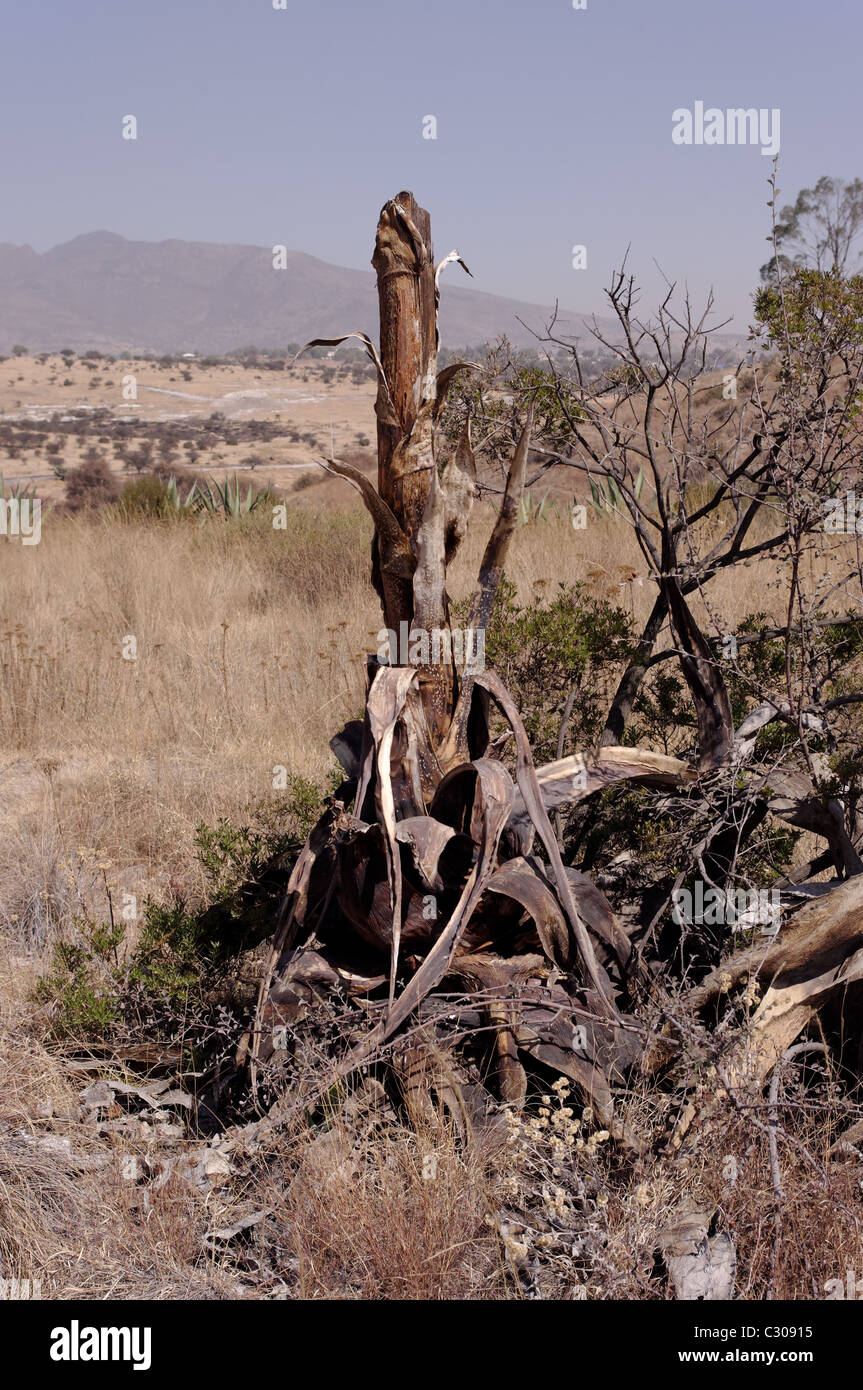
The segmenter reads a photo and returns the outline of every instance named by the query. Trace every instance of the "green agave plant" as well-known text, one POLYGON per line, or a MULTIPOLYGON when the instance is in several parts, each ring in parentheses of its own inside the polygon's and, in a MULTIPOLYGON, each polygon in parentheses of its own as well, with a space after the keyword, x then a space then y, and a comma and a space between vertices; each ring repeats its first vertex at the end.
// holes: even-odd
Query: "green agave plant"
MULTIPOLYGON (((35 484, 13 483, 6 484, 4 476, 0 472, 0 501, 15 500, 20 503, 25 501, 31 503, 37 500, 37 490, 35 484)), ((54 503, 41 501, 41 516, 47 516, 54 507, 54 503)))
POLYGON ((263 489, 257 489, 250 483, 244 497, 241 493, 239 480, 236 474, 232 478, 226 477, 221 483, 216 480, 208 479, 203 486, 194 484, 185 505, 190 505, 190 500, 194 492, 194 509, 207 514, 237 517, 249 514, 261 506, 269 499, 271 492, 269 484, 263 489))
POLYGON ((178 487, 176 478, 171 476, 165 487, 165 501, 169 507, 177 511, 193 511, 198 485, 194 482, 184 498, 178 487))
MULTIPOLYGON (((599 515, 612 511, 619 511, 624 510, 625 506, 623 495, 614 479, 610 478, 598 484, 590 477, 589 482, 591 493, 590 503, 599 515)), ((643 488, 644 480, 643 468, 640 468, 633 489, 635 499, 639 500, 643 488)))
POLYGON ((178 512, 186 512, 202 516, 213 515, 237 517, 249 514, 263 504, 272 495, 269 483, 264 489, 257 489, 250 483, 244 496, 241 492, 240 483, 236 473, 232 478, 226 477, 223 482, 209 479, 203 484, 194 481, 186 494, 182 493, 175 477, 169 478, 165 490, 165 500, 168 506, 178 512))
POLYGON ((541 500, 535 501, 529 489, 523 495, 519 505, 517 521, 519 525, 525 525, 533 523, 545 523, 553 517, 560 518, 560 512, 555 501, 549 499, 549 491, 545 493, 541 500))
POLYGON ((26 485, 20 482, 7 484, 2 474, 0 474, 0 499, 15 499, 19 501, 28 500, 32 502, 36 497, 36 485, 26 485))
MULTIPOLYGON (((548 490, 540 500, 535 500, 528 489, 523 495, 518 505, 516 516, 517 525, 522 526, 534 523, 546 523, 553 517, 560 518, 561 513, 556 502, 550 499, 548 490)), ((499 510, 498 505, 494 503, 495 511, 499 510)))

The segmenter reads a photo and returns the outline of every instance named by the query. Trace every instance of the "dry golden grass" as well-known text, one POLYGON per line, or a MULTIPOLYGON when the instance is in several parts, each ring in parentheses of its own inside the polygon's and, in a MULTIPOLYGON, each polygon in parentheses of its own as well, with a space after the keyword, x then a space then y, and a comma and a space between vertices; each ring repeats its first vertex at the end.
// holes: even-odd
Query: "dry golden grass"
MULTIPOLYGON (((55 926, 76 898, 101 892, 99 878, 83 870, 78 849, 92 850, 117 891, 163 896, 173 886, 194 894, 202 888, 191 847, 196 824, 240 816, 247 806, 271 796, 277 767, 322 784, 335 765, 327 740, 363 705, 364 653, 376 650, 381 611, 369 584, 370 523, 358 505, 349 510, 314 513, 302 507, 289 508, 287 531, 273 529, 268 514, 233 523, 120 522, 114 516, 48 516, 39 546, 5 545, 0 621, 0 822, 9 847, 0 902, 0 920, 25 919, 35 900, 55 926), (130 637, 136 644, 135 660, 124 659, 130 637)), ((586 530, 574 530, 563 517, 517 529, 507 571, 524 599, 537 589, 581 581, 643 622, 654 593, 628 526, 591 517, 586 530)), ((745 614, 759 607, 782 619, 781 562, 766 561, 716 579, 710 589, 711 608, 732 631, 745 614)), ((492 515, 484 508, 450 575, 455 599, 471 592, 492 515)))
MULTIPOLYGON (((254 517, 243 523, 126 523, 107 517, 48 517, 40 546, 4 545, 4 583, 0 611, 0 821, 5 850, 0 894, 0 1067, 4 1072, 0 1138, 0 1276, 42 1279, 51 1297, 272 1297, 279 1270, 258 1284, 230 1261, 202 1256, 202 1237, 212 1219, 197 1195, 173 1179, 155 1193, 143 1214, 139 1189, 118 1177, 124 1143, 94 1136, 81 1123, 77 1095, 82 1083, 44 1048, 29 1023, 29 992, 50 948, 82 906, 105 913, 105 888, 164 899, 173 889, 194 897, 203 889, 192 848, 197 823, 240 818, 248 804, 271 796, 276 766, 322 783, 334 765, 327 739, 362 707, 364 653, 376 649, 381 616, 368 582, 370 526, 360 508, 316 515, 298 506, 285 533, 254 517), (71 1137, 74 1150, 111 1160, 96 1172, 69 1171, 46 1150, 24 1142, 18 1132, 71 1137), (138 643, 135 661, 122 657, 129 636, 138 643)), ((357 1154, 355 1137, 335 1130, 323 1149, 302 1132, 271 1150, 219 1200, 228 1214, 239 1205, 270 1208, 268 1258, 289 1268, 291 1297, 520 1298, 523 1289, 485 1218, 527 1179, 505 1164, 467 1159, 451 1135, 380 1134, 357 1154), (423 1178, 422 1159, 433 1146, 437 1180, 423 1178)), ((507 572, 526 598, 538 583, 583 582, 643 620, 654 595, 630 532, 622 523, 591 520, 583 532, 558 519, 518 530, 507 572)), ((593 1297, 658 1296, 650 1267, 657 1229, 677 1190, 638 1168, 612 1182, 594 1154, 585 1179, 607 1253, 603 1278, 587 1282, 564 1260, 548 1288, 593 1297)), ((794 1255, 779 1285, 788 1297, 810 1296, 813 1283, 863 1263, 849 1177, 833 1207, 823 1170, 787 1154, 789 1185, 800 1195, 790 1217, 794 1255), (799 1252, 829 1220, 829 1245, 814 1263, 799 1252)), ((703 1152, 700 1183, 745 1233, 750 1296, 763 1296, 766 1274, 759 1244, 772 1216, 770 1177, 762 1146, 739 1133, 742 1179, 732 1191, 722 1187, 720 1152, 703 1152)), ((772 560, 723 578, 710 589, 712 602, 730 629, 752 608, 783 614, 777 564, 772 560)), ((470 593, 491 516, 484 513, 451 574, 454 598, 470 593)), ((510 1244, 519 1251, 534 1238, 520 1233, 510 1244)))
POLYGON ((174 1181, 147 1195, 147 1210, 142 1210, 143 1189, 124 1176, 124 1161, 134 1152, 126 1143, 101 1139, 84 1118, 77 1092, 87 1082, 77 1079, 22 1026, 21 1013, 26 1006, 25 982, 32 983, 33 973, 22 959, 0 955, 0 1075, 0 1274, 1 1278, 36 1281, 46 1299, 197 1299, 235 1296, 236 1280, 230 1274, 200 1263, 200 1248, 209 1215, 185 1185, 174 1181))

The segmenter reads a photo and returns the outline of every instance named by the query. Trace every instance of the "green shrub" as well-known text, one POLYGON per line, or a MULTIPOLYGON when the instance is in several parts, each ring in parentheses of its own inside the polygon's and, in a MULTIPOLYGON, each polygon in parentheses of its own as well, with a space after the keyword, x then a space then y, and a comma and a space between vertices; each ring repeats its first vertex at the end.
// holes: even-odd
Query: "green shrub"
POLYGON ((75 925, 79 938, 76 943, 60 942, 53 947, 51 972, 38 980, 33 994, 37 1001, 51 1006, 49 1033, 55 1039, 72 1038, 82 1041, 106 1038, 121 1018, 121 991, 118 951, 123 942, 125 931, 124 925, 110 926, 77 918, 75 925))
MULTIPOLYGON (((609 695, 604 677, 628 658, 632 643, 631 619, 624 609, 589 594, 584 584, 558 585, 556 593, 546 596, 540 588, 528 605, 517 602, 515 585, 503 578, 486 636, 485 662, 496 670, 516 701, 538 766, 555 758, 563 710, 571 690, 575 691, 564 751, 590 746, 600 735, 609 695)), ((466 624, 469 605, 467 601, 453 606, 460 622, 466 624)))
POLYGON ((199 823, 195 839, 197 857, 209 879, 211 890, 211 901, 231 901, 245 884, 257 884, 267 867, 274 861, 284 861, 298 851, 318 817, 322 795, 321 789, 309 780, 298 776, 288 778, 288 788, 283 796, 257 805, 252 810, 248 823, 236 827, 221 817, 213 828, 199 823))
POLYGON ((162 905, 148 899, 144 909, 144 925, 128 970, 127 984, 141 988, 145 993, 155 997, 162 1006, 169 1004, 183 1008, 199 989, 203 972, 215 950, 215 943, 208 941, 201 917, 187 911, 184 901, 178 900, 171 905, 162 905))
POLYGON ((146 476, 127 483, 120 494, 119 507, 121 515, 128 519, 142 516, 165 518, 175 511, 170 502, 168 484, 162 477, 146 476))
POLYGON ((250 808, 245 822, 237 827, 223 817, 213 827, 200 823, 195 836, 196 856, 205 873, 209 889, 200 904, 188 904, 180 896, 168 903, 146 900, 141 931, 133 949, 127 950, 126 925, 75 921, 76 941, 54 946, 51 970, 36 983, 34 999, 50 1007, 48 1033, 53 1039, 72 1038, 87 1041, 141 1030, 149 1039, 178 1040, 194 1050, 197 1061, 206 1056, 212 1037, 221 1035, 211 1022, 214 1014, 223 1020, 225 1009, 237 1005, 229 968, 232 962, 270 936, 287 879, 301 845, 319 813, 323 791, 305 778, 293 777, 284 795, 250 808))

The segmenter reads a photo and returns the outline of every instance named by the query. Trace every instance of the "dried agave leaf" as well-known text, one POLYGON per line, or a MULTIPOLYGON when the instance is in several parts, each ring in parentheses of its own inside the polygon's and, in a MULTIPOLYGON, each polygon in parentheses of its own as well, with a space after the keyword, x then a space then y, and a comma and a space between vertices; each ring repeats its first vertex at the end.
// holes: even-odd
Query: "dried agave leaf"
POLYGON ((863 863, 845 828, 843 807, 836 798, 821 799, 815 792, 809 777, 803 773, 780 768, 772 770, 764 780, 764 787, 774 793, 768 804, 768 810, 790 824, 811 831, 827 840, 837 872, 848 877, 863 873, 863 863))
POLYGON ((382 571, 398 579, 411 579, 416 565, 416 560, 407 537, 389 506, 380 496, 368 477, 353 465, 330 459, 325 462, 329 470, 345 478, 359 490, 375 524, 375 529, 380 547, 380 564, 382 571))
POLYGON ((518 506, 523 490, 533 422, 534 408, 531 402, 524 428, 520 437, 508 474, 504 497, 483 556, 477 586, 471 605, 469 625, 476 629, 487 629, 495 594, 498 588, 511 538, 516 526, 518 506))
POLYGON ((485 887, 514 795, 512 780, 501 764, 478 758, 472 765, 477 775, 477 797, 482 803, 482 829, 478 855, 451 918, 424 961, 380 1024, 352 1052, 339 1069, 340 1074, 347 1074, 361 1064, 396 1031, 421 1001, 443 978, 465 928, 485 887))
POLYGON ((345 838, 339 845, 338 878, 335 895, 339 908, 360 939, 378 950, 392 950, 392 900, 391 877, 385 834, 381 825, 376 822, 365 826, 345 838))
POLYGON ((575 897, 578 909, 588 926, 614 953, 623 971, 630 971, 634 963, 631 942, 619 923, 612 907, 606 896, 588 876, 573 868, 567 867, 566 874, 575 897))
POLYGON ((445 401, 453 380, 460 371, 480 372, 484 371, 480 364, 465 361, 450 364, 437 373, 436 381, 435 404, 434 415, 436 420, 445 401))
MULTIPOLYGON (((366 333, 352 332, 333 338, 317 338, 306 343, 295 356, 295 361, 307 351, 318 346, 335 347, 352 338, 361 341, 376 370, 379 387, 379 405, 386 402, 387 423, 398 424, 383 366, 373 343, 366 333)), ((381 418, 379 410, 377 418, 381 418)))
POLYGON ((262 1045, 262 1025, 269 1008, 268 1000, 274 972, 292 946, 298 929, 303 924, 307 910, 312 872, 319 858, 329 850, 333 841, 336 811, 330 806, 310 834, 299 855, 289 878, 260 985, 254 1023, 251 1033, 242 1039, 238 1049, 238 1064, 248 1056, 251 1063, 251 1079, 254 1088, 257 1082, 256 1064, 262 1045))
MULTIPOLYGON (((425 701, 429 696, 428 690, 423 688, 422 678, 424 674, 423 668, 418 668, 417 685, 409 690, 401 718, 404 729, 406 742, 402 759, 406 777, 413 791, 413 799, 416 808, 423 811, 432 800, 443 773, 435 753, 433 738, 426 715, 425 701)), ((430 712, 437 716, 439 712, 436 700, 429 700, 430 712)))
POLYGON ((431 1101, 430 1090, 434 1090, 441 1105, 462 1141, 467 1141, 472 1137, 473 1126, 463 1091, 466 1080, 424 1030, 415 1044, 393 1056, 393 1067, 408 1109, 425 1127, 437 1125, 440 1117, 431 1101))
MULTIPOLYGON (((476 588, 472 599, 468 622, 469 629, 476 632, 487 629, 493 603, 500 581, 511 538, 516 526, 518 508, 523 490, 535 406, 531 402, 525 424, 509 469, 504 498, 483 556, 476 588)), ((442 763, 451 765, 467 750, 467 733, 473 699, 474 675, 468 674, 464 680, 448 734, 440 752, 442 763)))
POLYGON ((485 891, 512 899, 521 905, 534 921, 539 939, 546 957, 563 968, 568 968, 572 961, 570 934, 565 917, 555 896, 551 889, 524 858, 516 857, 501 865, 489 879, 485 891))
POLYGON ((370 691, 366 709, 376 753, 377 779, 376 795, 385 835, 392 904, 392 935, 389 1000, 393 1004, 401 930, 402 886, 400 857, 396 844, 396 818, 391 773, 391 753, 396 722, 404 706, 408 690, 417 676, 412 668, 380 668, 370 691))
POLYGON ((293 954, 292 958, 280 973, 278 982, 271 992, 271 999, 276 1003, 283 1003, 293 995, 308 1000, 321 997, 318 991, 321 987, 325 992, 339 983, 339 975, 333 966, 317 951, 301 946, 293 954))
POLYGON ((454 839, 456 831, 429 816, 408 817, 398 822, 395 833, 397 841, 410 846, 413 861, 422 882, 430 892, 442 892, 447 886, 441 876, 439 869, 439 860, 450 841, 454 839))
POLYGON ((418 269, 428 260, 428 253, 425 240, 404 206, 396 200, 392 200, 390 205, 398 215, 410 235, 418 269))
POLYGON ((439 291, 439 283, 441 274, 447 265, 454 263, 459 264, 468 275, 472 278, 472 273, 456 249, 451 251, 438 262, 435 268, 435 285, 436 291, 439 291))
MULTIPOLYGON (((576 753, 535 770, 543 804, 548 812, 562 805, 574 805, 608 786, 624 780, 638 781, 655 786, 677 788, 697 780, 697 772, 679 759, 650 751, 627 747, 606 746, 591 754, 576 753)), ((523 853, 529 848, 530 832, 530 818, 523 798, 517 794, 508 829, 515 833, 523 853)))
POLYGON ((587 974, 610 1017, 618 1017, 609 979, 597 960, 590 937, 579 915, 561 857, 559 847, 542 800, 526 732, 515 704, 496 673, 488 671, 475 677, 476 683, 487 690, 509 723, 515 737, 517 754, 516 778, 521 796, 549 856, 559 898, 571 926, 587 974))
POLYGON ((613 1121, 613 1101, 607 1079, 600 1067, 591 1061, 580 1058, 572 1051, 552 1043, 532 1041, 522 1045, 522 1050, 532 1057, 571 1079, 590 1102, 600 1123, 609 1129, 613 1121))
POLYGON ((429 812, 438 820, 469 837, 477 845, 482 835, 484 811, 482 799, 477 793, 477 780, 476 763, 465 762, 450 770, 438 785, 429 812))
POLYGON ((503 958, 491 953, 479 952, 456 957, 452 965, 452 973, 469 981, 482 995, 482 1012, 495 1031, 493 1042, 494 1066, 499 1096, 504 1102, 519 1105, 524 1102, 527 1088, 526 1074, 518 1056, 519 1045, 517 1039, 521 1023, 522 1005, 518 992, 530 977, 543 971, 543 961, 539 955, 522 955, 511 958, 503 958))
POLYGON ((419 410, 410 432, 401 439, 394 450, 390 463, 390 472, 394 485, 412 475, 435 471, 433 448, 433 436, 436 401, 433 395, 424 401, 419 410))
POLYGON ((362 750, 364 722, 360 720, 349 720, 341 731, 329 739, 329 745, 349 779, 359 777, 362 765, 362 750))

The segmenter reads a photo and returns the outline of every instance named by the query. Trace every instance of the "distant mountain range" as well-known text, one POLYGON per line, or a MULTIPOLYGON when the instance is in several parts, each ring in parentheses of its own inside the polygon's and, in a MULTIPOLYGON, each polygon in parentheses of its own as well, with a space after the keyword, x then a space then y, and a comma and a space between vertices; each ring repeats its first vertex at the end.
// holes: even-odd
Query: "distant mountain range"
MULTIPOLYGON (((7 353, 17 343, 36 353, 68 347, 79 350, 216 353, 250 345, 279 348, 314 337, 361 329, 376 336, 378 312, 374 273, 335 266, 302 252, 288 251, 286 268, 274 271, 271 248, 181 241, 143 242, 104 231, 83 234, 40 255, 28 246, 0 245, 0 351, 7 353)), ((551 310, 457 285, 455 267, 444 282, 441 307, 441 337, 445 347, 476 346, 506 333, 518 347, 535 341, 518 320, 541 332, 551 310)), ((585 315, 568 312, 559 315, 557 333, 585 338, 585 315)), ((607 318, 599 322, 605 332, 611 325, 607 318)))

